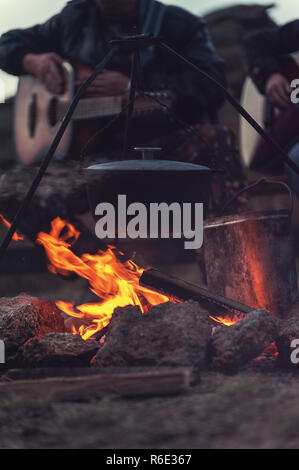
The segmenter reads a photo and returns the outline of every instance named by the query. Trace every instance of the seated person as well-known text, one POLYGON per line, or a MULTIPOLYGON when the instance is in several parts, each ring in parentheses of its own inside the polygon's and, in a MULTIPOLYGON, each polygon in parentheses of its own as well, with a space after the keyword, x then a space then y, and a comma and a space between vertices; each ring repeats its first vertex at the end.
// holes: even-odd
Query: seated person
MULTIPOLYGON (((246 58, 250 75, 260 92, 265 95, 274 107, 278 108, 282 112, 293 107, 294 111, 293 116, 299 118, 298 111, 291 102, 291 90, 290 78, 287 77, 284 63, 286 54, 294 53, 299 51, 299 20, 296 20, 283 26, 258 32, 248 38, 245 44, 246 58)), ((299 166, 299 132, 295 129, 294 133, 291 130, 288 136, 290 152, 290 156, 299 166)), ((285 164, 286 171, 294 190, 299 196, 299 177, 285 164)), ((299 78, 299 69, 295 68, 297 76, 291 78, 299 78)), ((286 142, 283 141, 278 143, 285 146, 286 142)), ((280 135, 275 136, 279 141, 280 135)))
MULTIPOLYGON (((23 30, 14 30, 6 33, 0 39, 0 68, 13 75, 32 74, 53 94, 62 94, 65 85, 61 64, 66 60, 75 68, 82 64, 92 69, 100 62, 109 50, 109 41, 114 38, 133 34, 150 32, 162 38, 169 45, 212 76, 222 84, 225 84, 224 63, 217 55, 209 38, 204 20, 178 7, 165 5, 155 0, 71 0, 63 10, 45 23, 23 30)), ((185 122, 190 128, 177 134, 177 124, 172 123, 168 130, 170 138, 164 137, 167 133, 163 128, 163 137, 158 125, 146 126, 147 130, 151 129, 152 135, 137 134, 142 141, 133 141, 138 145, 142 144, 159 146, 160 138, 163 151, 159 158, 192 161, 209 165, 212 152, 216 152, 215 148, 224 150, 223 143, 228 142, 228 138, 206 127, 217 122, 217 112, 223 102, 222 93, 207 79, 160 48, 152 47, 141 52, 141 65, 147 91, 170 90, 175 98, 174 113, 179 120, 185 122), (208 147, 214 150, 209 152, 203 142, 210 139, 208 147), (175 148, 173 144, 174 131, 177 138, 175 148)), ((116 96, 126 94, 130 86, 130 75, 131 55, 120 50, 90 87, 88 91, 88 96, 116 96)), ((97 151, 119 159, 119 150, 111 152, 112 142, 117 141, 109 131, 97 151)), ((235 158, 235 152, 229 148, 229 171, 235 171, 239 163, 235 158)), ((223 203, 222 199, 231 196, 221 191, 219 205, 223 203)), ((82 84, 82 79, 78 79, 77 85, 82 84)), ((234 184, 234 191, 238 187, 234 184)))

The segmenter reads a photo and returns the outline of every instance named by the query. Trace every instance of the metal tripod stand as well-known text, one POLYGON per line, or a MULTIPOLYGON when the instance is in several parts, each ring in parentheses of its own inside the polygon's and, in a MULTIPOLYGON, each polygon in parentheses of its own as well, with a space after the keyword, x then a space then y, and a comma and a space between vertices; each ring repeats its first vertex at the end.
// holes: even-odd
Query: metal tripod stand
POLYGON ((145 48, 152 46, 158 47, 167 52, 173 55, 182 63, 190 67, 199 74, 212 82, 216 88, 220 89, 225 97, 231 104, 261 136, 265 140, 273 147, 281 159, 299 176, 299 167, 291 160, 286 152, 277 144, 239 103, 226 89, 211 76, 159 39, 151 34, 125 37, 111 41, 111 48, 107 55, 77 92, 46 155, 43 160, 36 176, 27 192, 21 205, 17 212, 7 233, 0 247, 0 263, 26 210, 30 204, 37 189, 55 153, 76 108, 80 100, 89 86, 108 64, 118 49, 122 48, 133 52, 131 75, 130 102, 126 119, 126 127, 123 154, 125 157, 130 141, 130 127, 134 109, 138 78, 138 72, 140 65, 140 51, 145 48))

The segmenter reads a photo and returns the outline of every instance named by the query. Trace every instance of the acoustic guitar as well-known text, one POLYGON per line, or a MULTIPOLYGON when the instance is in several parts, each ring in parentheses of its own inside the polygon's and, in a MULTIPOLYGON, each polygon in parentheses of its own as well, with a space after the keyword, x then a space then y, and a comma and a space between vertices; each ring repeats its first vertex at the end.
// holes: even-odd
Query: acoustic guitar
MULTIPOLYGON (((287 151, 290 151, 293 145, 299 141, 299 107, 290 102, 290 106, 286 110, 281 110, 272 105, 265 96, 259 93, 251 78, 247 78, 244 84, 242 93, 241 104, 255 119, 260 125, 264 129, 287 151)), ((276 156, 273 151, 273 148, 261 138, 257 132, 249 125, 245 119, 240 117, 240 147, 242 159, 245 167, 255 170, 267 170, 267 166, 270 171, 280 169, 279 165, 271 165, 276 156)), ((298 56, 288 56, 280 59, 281 70, 290 83, 295 79, 299 79, 299 65, 298 56)))
MULTIPOLYGON (((70 64, 64 63, 63 67, 66 79, 65 93, 58 96, 51 94, 35 77, 27 75, 20 77, 14 107, 14 144, 16 156, 19 162, 25 165, 29 165, 40 160, 47 152, 75 94, 75 77, 86 77, 92 72, 85 66, 77 67, 75 71, 70 64)), ((115 96, 111 97, 86 97, 80 101, 73 116, 71 123, 68 127, 53 158, 62 159, 73 153, 79 153, 83 146, 101 126, 103 120, 114 117, 125 109, 129 101, 128 96, 115 96)), ((171 93, 167 91, 161 91, 137 96, 135 104, 134 119, 156 114, 165 114, 172 105, 173 99, 171 93), (158 98, 158 102, 151 98, 158 98), (159 103, 163 103, 163 107, 159 103)))

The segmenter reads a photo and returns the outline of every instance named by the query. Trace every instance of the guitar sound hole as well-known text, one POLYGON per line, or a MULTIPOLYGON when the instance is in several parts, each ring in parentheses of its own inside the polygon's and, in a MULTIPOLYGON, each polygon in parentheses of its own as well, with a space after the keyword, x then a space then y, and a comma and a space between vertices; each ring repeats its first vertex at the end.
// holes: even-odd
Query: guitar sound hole
POLYGON ((34 94, 32 96, 31 102, 29 106, 29 120, 28 118, 29 126, 29 134, 32 139, 35 135, 36 126, 37 118, 37 96, 38 95, 34 94))
POLYGON ((57 115, 57 111, 58 101, 56 97, 52 98, 49 104, 48 113, 48 118, 50 126, 52 127, 56 126, 57 122, 58 122, 57 115))

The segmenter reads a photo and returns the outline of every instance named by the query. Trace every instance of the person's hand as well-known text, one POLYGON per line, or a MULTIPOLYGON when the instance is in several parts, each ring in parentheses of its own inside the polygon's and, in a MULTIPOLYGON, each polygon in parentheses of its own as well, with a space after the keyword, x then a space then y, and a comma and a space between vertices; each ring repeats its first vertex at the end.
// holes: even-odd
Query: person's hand
POLYGON ((65 76, 62 67, 64 61, 60 56, 55 53, 46 53, 44 54, 28 54, 24 56, 23 63, 23 68, 25 72, 34 76, 42 83, 44 84, 48 91, 54 94, 58 95, 64 93, 65 83, 65 76))
POLYGON ((290 98, 291 92, 291 87, 289 82, 281 73, 276 73, 271 75, 266 84, 265 90, 267 98, 269 99, 271 103, 280 108, 285 110, 289 106, 291 102, 290 98))
MULTIPOLYGON (((87 91, 87 96, 119 96, 124 94, 128 89, 130 79, 126 76, 120 72, 107 70, 103 70, 103 71, 94 81, 90 86, 87 91)), ((80 86, 84 83, 85 79, 84 77, 80 77, 76 82, 76 86, 80 86)))

